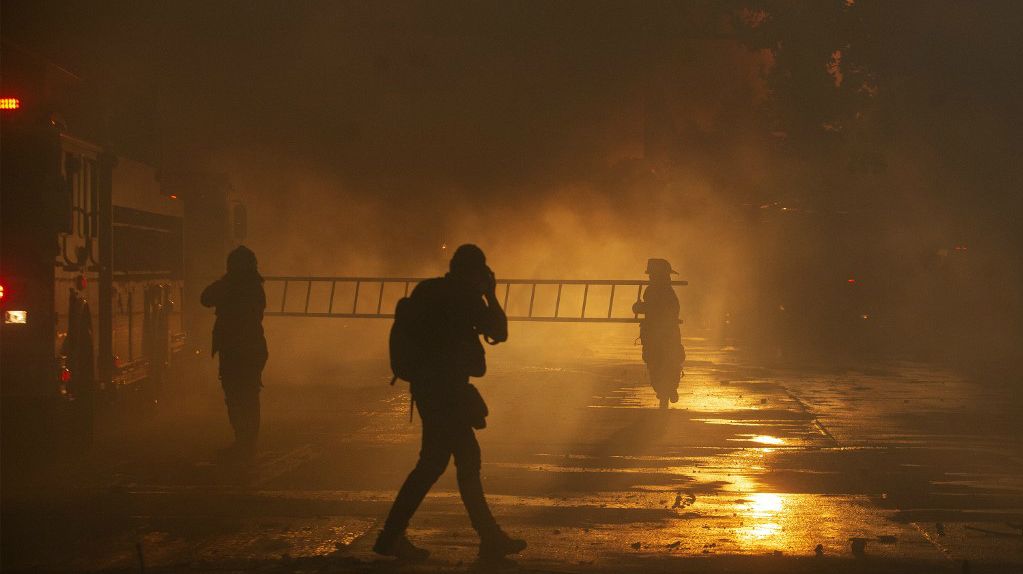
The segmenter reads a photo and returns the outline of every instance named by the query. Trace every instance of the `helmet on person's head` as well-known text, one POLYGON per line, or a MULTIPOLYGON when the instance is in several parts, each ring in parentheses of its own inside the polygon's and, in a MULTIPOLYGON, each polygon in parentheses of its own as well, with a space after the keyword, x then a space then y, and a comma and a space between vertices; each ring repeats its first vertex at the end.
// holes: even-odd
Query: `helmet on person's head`
POLYGON ((678 272, 672 269, 671 265, 666 259, 658 258, 650 258, 648 261, 645 273, 649 275, 663 275, 678 274, 678 272))
POLYGON ((227 258, 227 272, 230 274, 245 274, 257 272, 257 260, 253 251, 244 246, 239 246, 230 252, 227 258))
POLYGON ((486 268, 486 258, 482 250, 477 246, 473 244, 464 244, 456 249, 450 261, 449 268, 452 273, 470 272, 480 270, 486 268))

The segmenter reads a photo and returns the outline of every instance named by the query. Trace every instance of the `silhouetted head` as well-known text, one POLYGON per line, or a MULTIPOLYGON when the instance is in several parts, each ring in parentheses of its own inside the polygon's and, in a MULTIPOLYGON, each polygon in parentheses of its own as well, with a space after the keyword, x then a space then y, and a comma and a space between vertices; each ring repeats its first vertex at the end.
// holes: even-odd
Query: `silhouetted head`
POLYGON ((482 250, 477 246, 473 244, 464 244, 456 249, 450 261, 450 272, 455 275, 463 276, 469 274, 475 274, 486 268, 486 257, 482 250))
POLYGON ((478 288, 482 293, 491 277, 491 272, 486 263, 486 258, 482 250, 474 244, 463 244, 455 250, 449 265, 450 271, 448 275, 457 279, 462 280, 478 288))
POLYGON ((645 273, 649 275, 652 282, 659 282, 670 281, 670 274, 677 274, 677 272, 671 268, 670 264, 667 260, 659 258, 650 258, 648 261, 645 273))
POLYGON ((244 246, 239 246, 230 252, 227 258, 227 275, 234 277, 240 277, 255 276, 260 278, 257 269, 257 260, 254 252, 244 246))

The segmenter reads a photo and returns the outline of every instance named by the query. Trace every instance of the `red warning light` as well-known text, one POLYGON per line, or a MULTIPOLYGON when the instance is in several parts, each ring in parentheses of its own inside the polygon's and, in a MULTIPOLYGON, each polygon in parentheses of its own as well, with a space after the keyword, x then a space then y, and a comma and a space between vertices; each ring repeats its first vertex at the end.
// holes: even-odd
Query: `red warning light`
POLYGON ((0 110, 16 110, 21 107, 21 103, 19 98, 11 97, 4 97, 0 99, 0 110))
POLYGON ((855 285, 856 283, 856 279, 851 277, 847 279, 846 282, 851 285, 855 285))
POLYGON ((59 377, 61 383, 69 383, 72 379, 70 370, 66 368, 62 368, 59 377))
POLYGON ((4 296, 4 286, 1 282, 0 284, 0 303, 2 303, 4 296))
POLYGON ((169 198, 174 200, 178 199, 178 196, 174 194, 170 194, 169 197, 169 198))

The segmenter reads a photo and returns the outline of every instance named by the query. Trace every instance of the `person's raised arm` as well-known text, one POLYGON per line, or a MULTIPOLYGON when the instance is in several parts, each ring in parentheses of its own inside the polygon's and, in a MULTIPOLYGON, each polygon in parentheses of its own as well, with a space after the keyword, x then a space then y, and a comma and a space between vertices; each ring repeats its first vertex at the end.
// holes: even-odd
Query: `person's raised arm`
POLYGON ((223 297, 224 285, 223 279, 218 279, 205 288, 202 293, 200 299, 201 304, 206 307, 217 307, 221 302, 223 297))
POLYGON ((490 342, 497 343, 505 342, 508 337, 508 322, 507 317, 496 296, 496 279, 491 271, 483 296, 486 304, 477 328, 490 342))

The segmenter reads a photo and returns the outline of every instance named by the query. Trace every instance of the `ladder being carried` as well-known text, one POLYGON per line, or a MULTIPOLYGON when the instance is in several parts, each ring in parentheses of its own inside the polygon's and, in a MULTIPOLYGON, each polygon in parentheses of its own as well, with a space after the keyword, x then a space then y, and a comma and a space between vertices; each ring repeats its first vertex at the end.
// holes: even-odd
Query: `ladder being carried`
MULTIPOLYGON (((648 280, 572 280, 550 279, 497 279, 498 293, 510 321, 597 323, 635 323, 640 320, 631 310, 632 303, 639 297, 648 280), (616 295, 631 287, 636 287, 636 299, 628 300, 616 295)), ((353 318, 394 318, 393 309, 398 299, 408 294, 423 278, 267 276, 265 280, 268 302, 266 316, 353 318)), ((672 286, 686 286, 688 281, 671 281, 672 286)))

